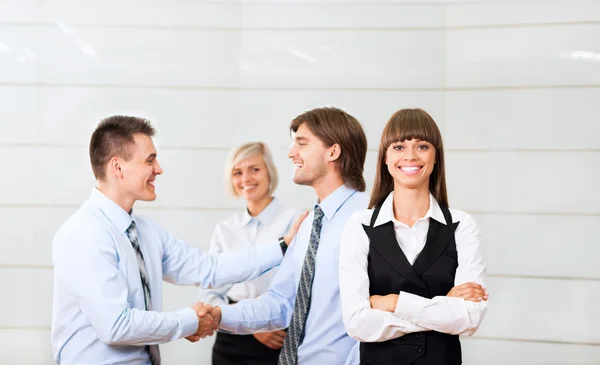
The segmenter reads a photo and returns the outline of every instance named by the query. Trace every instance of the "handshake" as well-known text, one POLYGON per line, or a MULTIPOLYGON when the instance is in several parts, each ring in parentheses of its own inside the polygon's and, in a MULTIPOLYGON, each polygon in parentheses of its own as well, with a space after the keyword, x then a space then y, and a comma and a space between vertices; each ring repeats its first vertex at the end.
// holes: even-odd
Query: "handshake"
POLYGON ((209 304, 205 304, 201 302, 197 302, 192 308, 196 313, 198 317, 198 327, 196 332, 192 335, 185 337, 188 341, 192 342, 196 342, 203 338, 207 336, 212 336, 217 329, 219 328, 219 324, 221 320, 221 311, 220 307, 214 307, 209 304))

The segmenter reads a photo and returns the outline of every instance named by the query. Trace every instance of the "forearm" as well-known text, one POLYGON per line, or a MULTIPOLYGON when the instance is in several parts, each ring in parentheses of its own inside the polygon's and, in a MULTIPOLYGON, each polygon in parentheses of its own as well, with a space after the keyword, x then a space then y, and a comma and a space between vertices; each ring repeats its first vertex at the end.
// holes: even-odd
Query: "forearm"
POLYGON ((127 308, 118 317, 114 322, 106 321, 97 321, 93 324, 98 336, 100 340, 110 345, 145 345, 165 343, 191 335, 196 332, 198 325, 198 317, 191 308, 184 308, 177 311, 163 313, 127 308))
POLYGON ((397 305, 394 311, 395 316, 419 326, 439 332, 456 335, 473 335, 479 327, 487 311, 487 301, 472 302, 459 298, 440 296, 429 299, 405 292, 401 292, 399 296, 397 305))
POLYGON ((344 323, 347 331, 350 336, 362 342, 378 342, 385 341, 404 336, 409 333, 428 331, 428 329, 417 325, 394 315, 393 313, 370 308, 362 308, 344 318, 344 323))
POLYGON ((222 319, 221 317, 220 328, 228 332, 240 334, 246 334, 258 332, 272 331, 287 328, 291 319, 293 307, 286 298, 272 292, 268 292, 256 298, 241 301, 234 305, 229 305, 221 307, 222 319))

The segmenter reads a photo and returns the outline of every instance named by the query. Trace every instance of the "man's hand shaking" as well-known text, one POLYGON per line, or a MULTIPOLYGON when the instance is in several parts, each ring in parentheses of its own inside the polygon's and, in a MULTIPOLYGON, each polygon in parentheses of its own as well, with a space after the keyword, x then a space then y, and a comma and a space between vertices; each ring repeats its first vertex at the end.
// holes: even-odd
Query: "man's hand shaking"
POLYGON ((209 304, 205 304, 201 302, 198 302, 191 307, 196 313, 198 317, 198 327, 197 332, 192 335, 185 337, 188 341, 192 342, 196 342, 203 338, 207 336, 212 336, 217 329, 218 329, 221 316, 219 307, 214 308, 209 304), (218 320, 215 316, 216 313, 218 308, 218 320))

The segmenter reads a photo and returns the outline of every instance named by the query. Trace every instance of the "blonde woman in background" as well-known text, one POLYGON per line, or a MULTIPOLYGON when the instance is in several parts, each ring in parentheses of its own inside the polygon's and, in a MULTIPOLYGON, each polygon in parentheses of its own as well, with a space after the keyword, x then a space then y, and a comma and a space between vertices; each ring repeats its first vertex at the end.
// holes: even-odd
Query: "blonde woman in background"
MULTIPOLYGON (((270 243, 279 240, 284 250, 295 234, 294 227, 296 231, 302 219, 293 224, 296 210, 284 207, 273 195, 278 183, 278 174, 268 147, 263 142, 251 142, 240 145, 232 151, 226 164, 225 175, 225 189, 234 196, 246 199, 247 208, 225 219, 217 224, 211 242, 210 253, 219 254, 223 252, 234 251, 260 244, 270 243), (290 229, 290 238, 286 233, 290 229)), ((219 331, 213 348, 212 365, 233 365, 242 364, 265 365, 277 365, 279 353, 286 335, 284 330, 270 332, 258 333, 251 335, 233 335, 219 331)), ((215 306, 235 303, 244 299, 257 297, 268 289, 275 272, 271 270, 253 280, 223 287, 199 291, 198 300, 215 306)))

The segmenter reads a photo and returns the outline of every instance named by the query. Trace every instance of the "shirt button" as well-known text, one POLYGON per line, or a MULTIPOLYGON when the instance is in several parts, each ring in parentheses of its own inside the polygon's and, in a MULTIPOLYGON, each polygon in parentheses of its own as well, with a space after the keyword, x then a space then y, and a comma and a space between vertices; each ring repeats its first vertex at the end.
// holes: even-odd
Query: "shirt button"
POLYGON ((422 348, 420 346, 416 346, 415 349, 417 353, 421 353, 422 352, 422 348))

